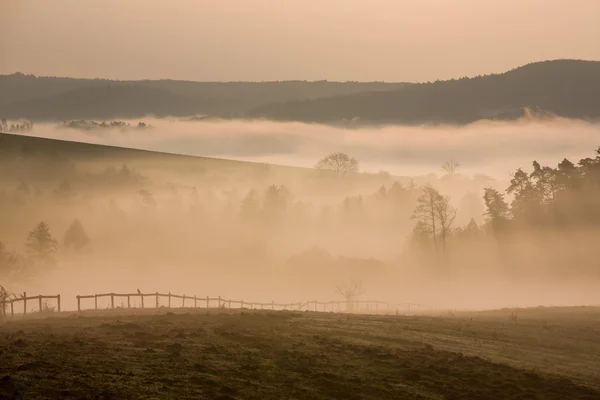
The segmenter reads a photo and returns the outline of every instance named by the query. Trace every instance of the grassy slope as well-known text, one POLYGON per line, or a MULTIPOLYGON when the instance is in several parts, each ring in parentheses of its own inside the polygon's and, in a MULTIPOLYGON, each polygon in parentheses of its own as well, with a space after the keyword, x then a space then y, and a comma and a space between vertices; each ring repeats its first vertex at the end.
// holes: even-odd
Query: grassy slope
MULTIPOLYGON (((91 161, 95 159, 106 161, 116 160, 120 162, 127 162, 133 160, 147 160, 153 162, 161 161, 165 164, 177 164, 181 170, 187 166, 192 170, 201 167, 218 168, 221 172, 236 171, 251 168, 262 168, 264 164, 243 161, 197 156, 191 156, 111 146, 45 138, 4 133, 0 133, 0 155, 11 153, 15 154, 24 153, 29 155, 50 154, 62 156, 72 161, 91 161)), ((305 173, 312 170, 306 168, 269 165, 269 168, 305 173)))
POLYGON ((595 309, 557 314, 543 326, 537 313, 526 314, 511 322, 504 312, 489 315, 475 314, 443 318, 437 317, 357 316, 323 313, 197 311, 184 309, 173 313, 160 312, 153 314, 88 313, 80 317, 70 313, 57 318, 14 321, 0 327, 0 396, 20 393, 27 399, 55 397, 68 398, 188 398, 229 399, 241 398, 350 399, 466 399, 596 399, 600 398, 600 374, 599 312, 595 309))

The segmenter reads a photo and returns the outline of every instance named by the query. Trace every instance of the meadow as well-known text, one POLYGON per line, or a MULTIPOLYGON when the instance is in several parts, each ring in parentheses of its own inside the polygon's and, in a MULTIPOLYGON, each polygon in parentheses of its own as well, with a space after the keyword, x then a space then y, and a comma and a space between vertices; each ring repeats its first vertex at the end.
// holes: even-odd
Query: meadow
POLYGON ((600 399, 600 309, 588 307, 576 308, 543 308, 430 315, 357 315, 315 312, 199 310, 195 309, 121 310, 32 314, 24 319, 16 318, 0 326, 0 398, 129 399, 197 399, 340 399, 600 399))

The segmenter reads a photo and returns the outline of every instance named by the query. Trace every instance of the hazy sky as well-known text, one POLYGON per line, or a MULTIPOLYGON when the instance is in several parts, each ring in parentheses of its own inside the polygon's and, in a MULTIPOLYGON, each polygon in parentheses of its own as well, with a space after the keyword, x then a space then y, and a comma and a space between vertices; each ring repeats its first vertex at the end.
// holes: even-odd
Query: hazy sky
POLYGON ((0 0, 0 73, 24 72, 44 75, 115 78, 119 79, 162 78, 201 80, 276 80, 297 79, 316 80, 423 81, 503 71, 533 61, 562 58, 600 59, 600 0, 168 0, 0 0))

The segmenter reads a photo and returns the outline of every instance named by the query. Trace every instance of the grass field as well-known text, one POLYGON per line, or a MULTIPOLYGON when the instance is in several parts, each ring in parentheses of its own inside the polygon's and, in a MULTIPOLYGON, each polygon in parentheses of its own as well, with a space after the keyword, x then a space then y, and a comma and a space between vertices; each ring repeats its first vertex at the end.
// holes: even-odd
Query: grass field
POLYGON ((600 399, 600 311, 592 308, 576 309, 547 309, 513 312, 468 313, 441 317, 409 316, 363 316, 328 313, 247 311, 240 312, 183 310, 140 313, 96 312, 14 320, 0 326, 0 398, 145 399, 171 399, 194 398, 221 399, 494 399, 600 399))

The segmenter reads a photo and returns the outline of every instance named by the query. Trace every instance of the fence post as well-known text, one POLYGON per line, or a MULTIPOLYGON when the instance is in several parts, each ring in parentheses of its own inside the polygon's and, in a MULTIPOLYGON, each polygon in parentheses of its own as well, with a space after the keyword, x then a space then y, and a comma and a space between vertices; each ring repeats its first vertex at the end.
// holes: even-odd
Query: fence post
POLYGON ((317 300, 315 300, 314 303, 315 308, 315 312, 318 311, 317 308, 318 304, 317 306, 317 300))
POLYGON ((156 297, 156 307, 158 310, 159 306, 159 295, 157 291, 155 295, 156 297))
POLYGON ((168 295, 168 308, 171 308, 171 292, 169 292, 168 295))
POLYGON ((218 306, 220 309, 221 305, 221 296, 218 296, 218 306))
POLYGON ((79 313, 81 311, 80 306, 80 296, 78 295, 76 296, 77 300, 77 309, 79 313))
POLYGON ((128 293, 127 298, 128 303, 127 304, 128 308, 130 308, 130 296, 128 293))
POLYGON ((98 300, 97 294, 94 295, 95 306, 95 310, 99 309, 98 308, 97 300, 98 300))
POLYGON ((185 308, 185 301, 186 297, 184 293, 182 301, 182 308, 185 308))
POLYGON ((208 295, 206 298, 206 307, 208 310, 209 306, 209 302, 210 300, 208 295))
POLYGON ((11 306, 11 316, 14 316, 14 300, 11 300, 10 304, 11 306))
POLYGON ((27 301, 26 292, 23 292, 24 311, 24 315, 26 315, 27 311, 27 305, 26 307, 27 301))
POLYGON ((42 312, 42 296, 40 295, 38 296, 39 308, 39 312, 42 312))
POLYGON ((60 314, 61 310, 61 297, 59 293, 57 296, 57 303, 58 311, 60 314))
POLYGON ((197 297, 198 296, 194 295, 194 308, 197 308, 197 297))
POLYGON ((141 293, 140 292, 141 307, 144 308, 144 295, 141 293))
POLYGON ((111 308, 115 309, 114 308, 114 293, 111 293, 111 308))
POLYGON ((228 302, 228 308, 231 309, 231 299, 229 299, 228 302))

